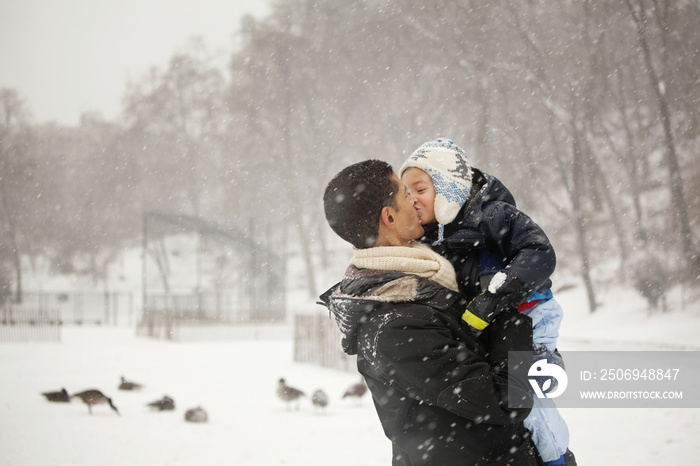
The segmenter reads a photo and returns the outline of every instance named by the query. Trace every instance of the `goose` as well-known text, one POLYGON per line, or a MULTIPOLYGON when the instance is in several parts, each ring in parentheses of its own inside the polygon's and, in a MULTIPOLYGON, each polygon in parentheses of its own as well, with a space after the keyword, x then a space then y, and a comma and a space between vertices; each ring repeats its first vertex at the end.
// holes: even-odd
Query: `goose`
POLYGON ((140 384, 127 381, 122 375, 120 384, 118 387, 119 390, 123 390, 132 391, 139 390, 144 387, 140 384))
POLYGON ((108 404, 119 416, 119 412, 112 402, 112 399, 102 393, 98 390, 94 389, 89 389, 73 395, 72 394, 71 398, 79 397, 85 404, 87 404, 89 409, 89 413, 92 414, 92 406, 100 404, 108 404))
POLYGON ((296 409, 299 409, 299 402, 298 400, 302 397, 306 396, 305 393, 300 390, 293 387, 286 385, 285 378, 280 378, 278 383, 277 394, 279 398, 283 400, 287 404, 287 408, 289 408, 291 402, 297 400, 296 409))
POLYGON ((184 417, 186 422, 203 423, 208 421, 208 416, 206 411, 199 406, 196 408, 187 410, 184 417))
POLYGON ((156 411, 173 410, 175 409, 175 405, 174 400, 166 395, 162 399, 151 402, 147 404, 151 409, 156 411))
POLYGON ((342 397, 343 399, 348 398, 356 398, 359 402, 361 399, 365 394, 368 390, 368 388, 363 380, 350 386, 344 393, 342 397))
POLYGON ((70 402, 70 398, 68 393, 64 387, 60 391, 46 392, 41 393, 48 401, 53 402, 70 402))
POLYGON ((315 391, 312 395, 312 401, 313 405, 320 409, 324 409, 328 404, 328 395, 322 390, 320 389, 315 391))

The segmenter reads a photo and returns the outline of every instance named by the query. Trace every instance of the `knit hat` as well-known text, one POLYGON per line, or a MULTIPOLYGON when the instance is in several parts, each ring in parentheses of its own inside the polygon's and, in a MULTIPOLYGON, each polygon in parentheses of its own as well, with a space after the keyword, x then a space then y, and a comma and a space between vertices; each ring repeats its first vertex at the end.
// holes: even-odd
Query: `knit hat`
POLYGON ((400 168, 400 177, 409 168, 420 168, 430 175, 434 186, 436 196, 434 203, 435 217, 439 224, 439 234, 438 243, 442 241, 444 226, 454 221, 460 210, 469 198, 472 182, 472 170, 468 162, 466 153, 451 140, 444 138, 439 138, 425 143, 415 150, 400 168))

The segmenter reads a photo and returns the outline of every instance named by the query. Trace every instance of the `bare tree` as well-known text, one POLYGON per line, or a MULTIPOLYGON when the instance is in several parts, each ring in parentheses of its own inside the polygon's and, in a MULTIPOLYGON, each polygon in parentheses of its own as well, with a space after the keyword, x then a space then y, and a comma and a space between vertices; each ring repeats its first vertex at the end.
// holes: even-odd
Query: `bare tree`
MULTIPOLYGON (((227 112, 224 106, 224 91, 226 83, 221 70, 217 68, 201 41, 194 39, 184 49, 171 57, 168 67, 165 71, 154 69, 139 82, 130 84, 125 100, 125 112, 131 136, 137 139, 143 148, 140 154, 133 155, 140 160, 142 179, 147 184, 154 180, 146 178, 147 173, 157 171, 167 174, 167 180, 156 181, 156 192, 170 192, 172 210, 183 208, 197 216, 221 212, 217 209, 212 210, 221 199, 224 148, 221 143, 226 125, 227 112), (187 206, 177 205, 177 200, 186 200, 187 206)), ((147 205, 146 209, 164 206, 160 205, 147 205)))
MULTIPOLYGON (((700 136, 700 59, 697 3, 660 0, 529 2, 438 0, 429 7, 418 2, 280 0, 266 20, 245 20, 226 77, 196 40, 174 55, 165 70, 156 69, 130 86, 125 98, 126 127, 87 118, 78 128, 20 125, 15 106, 5 106, 1 127, 0 200, 4 261, 14 271, 22 256, 39 250, 67 261, 80 243, 102 251, 92 259, 98 270, 114 248, 138 237, 138 229, 122 226, 148 209, 178 211, 245 226, 258 242, 269 242, 287 254, 299 252, 305 268, 300 283, 313 297, 322 279, 317 268, 328 265, 330 230, 323 219, 321 194, 330 176, 348 163, 378 157, 398 166, 417 145, 438 136, 451 137, 468 151, 473 164, 503 179, 524 208, 544 226, 562 257, 578 257, 581 261, 559 261, 563 268, 577 263, 594 309, 597 282, 633 277, 609 274, 610 265, 642 264, 632 251, 680 251, 691 266, 696 257, 693 230, 700 221, 700 202, 692 195, 700 178, 697 159, 700 136), (79 186, 70 183, 78 174, 86 178, 79 186), (72 236, 76 229, 91 229, 92 233, 72 236)), ((677 278, 695 276, 679 270, 677 278)))
POLYGON ((661 63, 656 66, 650 42, 648 28, 651 21, 648 14, 645 0, 627 0, 629 11, 636 25, 646 73, 652 84, 663 130, 665 146, 665 158, 670 180, 668 184, 671 192, 673 208, 677 211, 677 217, 680 227, 683 251, 686 264, 694 270, 700 270, 700 260, 691 228, 687 204, 685 198, 679 158, 676 141, 674 137, 671 105, 667 97, 669 91, 668 87, 673 85, 672 80, 663 78, 663 71, 658 69, 668 63, 665 55, 667 51, 666 36, 670 33, 667 21, 669 10, 674 8, 672 2, 661 0, 652 2, 654 8, 652 18, 656 23, 658 32, 664 44, 660 48, 662 55, 656 59, 661 63))
POLYGON ((15 287, 14 300, 22 302, 22 273, 20 236, 25 230, 21 224, 24 213, 30 210, 30 204, 33 198, 32 185, 35 181, 32 168, 35 163, 27 145, 28 128, 26 124, 27 109, 16 91, 9 89, 0 89, 0 219, 2 230, 2 243, 0 243, 0 259, 3 263, 8 259, 14 271, 15 287))

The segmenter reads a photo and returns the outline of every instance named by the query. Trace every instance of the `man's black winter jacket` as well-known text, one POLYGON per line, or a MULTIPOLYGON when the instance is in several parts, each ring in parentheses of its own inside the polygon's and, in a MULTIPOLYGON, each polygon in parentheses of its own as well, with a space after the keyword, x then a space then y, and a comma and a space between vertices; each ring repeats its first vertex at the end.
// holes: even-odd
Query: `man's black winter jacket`
POLYGON ((526 376, 509 374, 506 365, 508 351, 529 351, 532 345, 531 325, 528 317, 509 311, 498 316, 499 321, 475 338, 459 320, 465 304, 456 293, 413 275, 357 269, 351 265, 342 281, 321 296, 322 301, 332 312, 343 334, 342 347, 347 354, 357 354, 357 367, 367 383, 386 436, 393 442, 393 465, 466 465, 509 464, 515 466, 533 466, 539 464, 536 450, 522 422, 530 410, 508 408, 508 382, 519 388, 519 396, 529 396, 526 376))

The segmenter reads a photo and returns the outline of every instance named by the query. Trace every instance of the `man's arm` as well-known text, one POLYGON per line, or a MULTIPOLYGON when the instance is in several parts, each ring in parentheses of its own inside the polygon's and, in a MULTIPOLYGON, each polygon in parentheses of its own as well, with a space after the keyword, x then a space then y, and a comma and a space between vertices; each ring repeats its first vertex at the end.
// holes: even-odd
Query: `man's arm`
MULTIPOLYGON (((480 422, 507 424, 523 420, 529 414, 529 409, 508 409, 508 383, 526 390, 528 386, 527 379, 511 378, 507 365, 508 351, 529 351, 532 347, 532 328, 527 317, 508 311, 499 316, 486 335, 490 350, 486 358, 467 347, 464 342, 456 340, 445 323, 446 315, 440 318, 424 317, 418 312, 409 317, 400 317, 385 324, 378 334, 376 352, 371 358, 374 366, 396 389, 417 400, 439 406, 460 416, 480 422)), ((429 311, 423 311, 426 316, 436 314, 429 311)))

